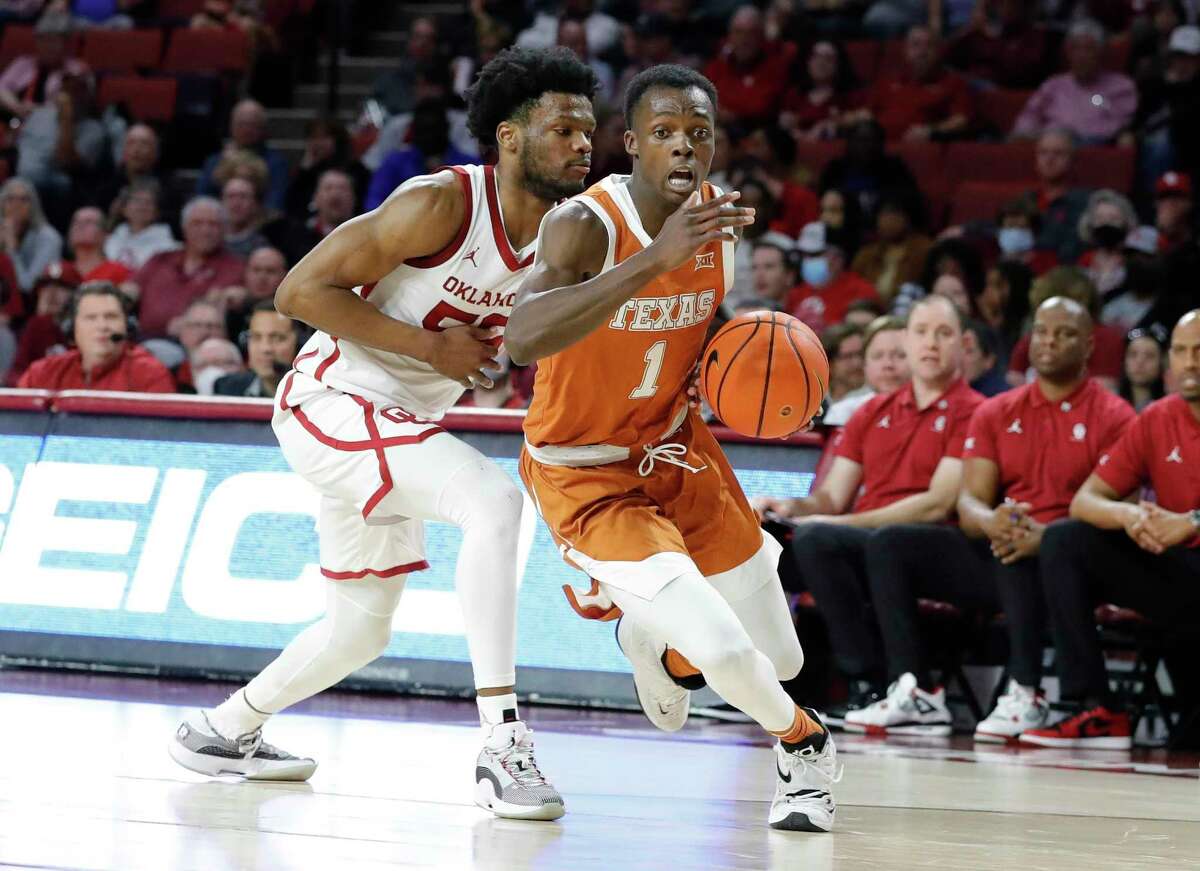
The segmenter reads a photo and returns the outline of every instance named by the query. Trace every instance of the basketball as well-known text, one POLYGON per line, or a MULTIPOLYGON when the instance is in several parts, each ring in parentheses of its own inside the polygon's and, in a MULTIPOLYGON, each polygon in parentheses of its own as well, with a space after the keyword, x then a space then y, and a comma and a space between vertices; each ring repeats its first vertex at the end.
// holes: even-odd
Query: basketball
POLYGON ((819 338, 808 326, 790 315, 765 310, 741 315, 728 322, 714 335, 702 355, 700 382, 704 397, 722 423, 742 434, 758 438, 780 438, 793 434, 807 425, 820 409, 829 381, 829 363, 819 338))

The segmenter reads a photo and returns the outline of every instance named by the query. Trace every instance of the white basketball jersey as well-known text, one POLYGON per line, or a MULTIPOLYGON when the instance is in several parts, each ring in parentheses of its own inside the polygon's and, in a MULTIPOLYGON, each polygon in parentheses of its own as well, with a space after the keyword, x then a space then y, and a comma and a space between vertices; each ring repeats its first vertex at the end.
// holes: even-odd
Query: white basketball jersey
MULTIPOLYGON (((463 324, 502 328, 508 320, 519 283, 532 264, 536 239, 521 251, 513 251, 504 228, 493 166, 450 166, 462 186, 465 208, 463 223, 456 237, 439 253, 405 261, 377 283, 354 289, 359 295, 396 320, 434 331, 463 324)), ((397 407, 422 419, 439 419, 460 397, 464 388, 417 359, 362 346, 318 331, 305 345, 294 364, 296 370, 333 389, 397 407)), ((288 401, 292 405, 303 402, 306 382, 312 391, 319 388, 307 379, 297 379, 288 401)))

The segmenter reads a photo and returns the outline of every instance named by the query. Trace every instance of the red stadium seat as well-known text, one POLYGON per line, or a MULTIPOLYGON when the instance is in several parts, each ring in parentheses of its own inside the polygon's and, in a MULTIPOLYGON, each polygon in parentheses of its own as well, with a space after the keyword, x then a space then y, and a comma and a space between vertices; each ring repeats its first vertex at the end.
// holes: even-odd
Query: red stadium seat
POLYGON ((901 39, 895 39, 881 43, 880 53, 878 66, 876 72, 878 77, 883 78, 899 77, 907 68, 907 63, 905 55, 905 41, 901 39))
POLYGON ((1074 181, 1081 186, 1093 188, 1110 188, 1127 194, 1133 186, 1135 171, 1135 149, 1110 146, 1081 147, 1076 154, 1074 170, 1074 181))
POLYGON ((157 29, 121 30, 97 29, 88 30, 84 36, 82 59, 94 70, 100 72, 132 72, 136 70, 156 68, 161 60, 164 40, 162 31, 157 29))
POLYGON ((966 181, 959 184, 954 191, 950 208, 949 223, 955 225, 978 220, 993 220, 1001 207, 1020 195, 1030 187, 1027 183, 1013 182, 966 181))
POLYGON ((228 72, 242 73, 248 68, 250 48, 247 36, 239 31, 181 29, 174 32, 170 40, 163 66, 165 72, 179 74, 210 74, 228 72))
POLYGON ((33 53, 35 46, 32 26, 10 24, 4 28, 3 35, 0 39, 0 67, 6 67, 14 59, 19 56, 33 53))
POLYGON ((845 143, 842 139, 834 141, 806 142, 797 143, 796 162, 808 169, 811 175, 813 185, 815 188, 817 180, 827 164, 833 159, 842 155, 845 149, 845 143))
POLYGON ((1026 182, 1031 187, 1036 179, 1034 144, 1026 142, 999 143, 955 142, 949 145, 946 157, 947 173, 954 181, 991 182, 1026 182))
POLYGON ((1010 132, 1033 91, 1013 90, 998 88, 978 92, 975 104, 977 118, 983 128, 1004 137, 1010 132))
POLYGON ((881 50, 880 42, 873 40, 858 40, 845 42, 844 47, 851 66, 863 87, 867 86, 873 81, 878 69, 881 50))
POLYGON ((172 78, 147 78, 115 75, 105 77, 101 82, 98 99, 101 106, 125 104, 133 117, 141 121, 170 121, 174 116, 178 83, 172 78))

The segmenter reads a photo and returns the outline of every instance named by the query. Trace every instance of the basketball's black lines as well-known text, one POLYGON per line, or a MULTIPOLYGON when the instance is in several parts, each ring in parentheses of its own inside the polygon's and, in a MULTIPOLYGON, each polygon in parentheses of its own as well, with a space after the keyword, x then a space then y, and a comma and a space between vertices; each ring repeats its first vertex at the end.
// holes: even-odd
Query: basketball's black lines
MULTIPOLYGON (((722 375, 717 387, 715 412, 720 419, 725 422, 721 412, 721 399, 723 392, 723 386, 727 377, 732 370, 735 361, 757 332, 761 322, 760 317, 756 315, 752 332, 730 358, 722 375)), ((750 325, 746 323, 738 325, 729 330, 732 332, 738 328, 750 325)))
MULTIPOLYGON (((807 415, 811 402, 811 392, 808 379, 809 369, 805 361, 802 353, 800 352, 792 335, 792 330, 789 328, 787 332, 788 339, 793 351, 805 372, 806 380, 806 399, 805 412, 807 415)), ((821 378, 819 372, 813 371, 811 374, 815 377, 821 389, 821 396, 824 397, 826 391, 826 387, 821 378)), ((824 351, 822 347, 822 354, 824 357, 824 351)), ((809 415, 810 420, 813 415, 809 415)), ((813 416, 816 413, 814 409, 813 416)))
POLYGON ((758 420, 755 436, 761 437, 767 399, 772 376, 773 349, 777 325, 774 314, 772 312, 766 370, 762 390, 762 395, 758 420))

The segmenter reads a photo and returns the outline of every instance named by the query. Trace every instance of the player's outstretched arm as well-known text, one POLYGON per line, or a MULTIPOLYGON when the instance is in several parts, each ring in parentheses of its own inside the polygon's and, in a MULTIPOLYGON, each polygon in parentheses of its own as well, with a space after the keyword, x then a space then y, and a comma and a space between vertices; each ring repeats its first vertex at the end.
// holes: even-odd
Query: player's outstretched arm
POLYGON ((697 192, 665 222, 654 243, 606 272, 601 272, 609 242, 606 229, 598 217, 582 203, 569 203, 551 213, 541 231, 537 259, 525 281, 505 331, 505 346, 514 363, 526 365, 567 348, 610 319, 613 313, 652 279, 689 261, 696 250, 706 244, 727 238, 728 230, 753 223, 754 209, 729 207, 741 194, 734 191, 702 203, 697 192))
POLYGON ((341 225, 323 240, 290 271, 276 292, 275 303, 277 310, 327 333, 366 346, 428 362, 445 375, 466 385, 491 360, 495 350, 484 342, 492 332, 473 327, 457 327, 437 333, 393 319, 354 292, 354 288, 378 282, 407 259, 433 254, 446 246, 457 234, 465 213, 461 185, 449 170, 432 176, 417 178, 404 185, 378 208, 341 225))

